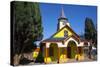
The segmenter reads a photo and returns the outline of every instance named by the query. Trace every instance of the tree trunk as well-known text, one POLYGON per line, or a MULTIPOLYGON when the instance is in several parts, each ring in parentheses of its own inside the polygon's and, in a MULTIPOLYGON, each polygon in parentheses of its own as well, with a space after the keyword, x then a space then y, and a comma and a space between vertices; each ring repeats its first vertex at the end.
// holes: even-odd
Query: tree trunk
POLYGON ((14 59, 13 65, 15 66, 19 65, 22 54, 17 55, 19 54, 15 54, 14 58, 13 61, 14 59))

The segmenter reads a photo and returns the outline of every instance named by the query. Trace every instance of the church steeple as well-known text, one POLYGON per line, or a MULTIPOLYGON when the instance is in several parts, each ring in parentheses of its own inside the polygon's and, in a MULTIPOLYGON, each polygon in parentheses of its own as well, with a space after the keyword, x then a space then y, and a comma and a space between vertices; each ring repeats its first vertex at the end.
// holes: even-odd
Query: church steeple
POLYGON ((67 18, 65 16, 64 10, 62 6, 61 11, 61 13, 59 18, 58 19, 58 26, 57 30, 58 30, 65 26, 66 25, 70 26, 70 25, 67 18))
POLYGON ((61 9, 61 13, 60 18, 66 18, 64 13, 63 6, 61 9))

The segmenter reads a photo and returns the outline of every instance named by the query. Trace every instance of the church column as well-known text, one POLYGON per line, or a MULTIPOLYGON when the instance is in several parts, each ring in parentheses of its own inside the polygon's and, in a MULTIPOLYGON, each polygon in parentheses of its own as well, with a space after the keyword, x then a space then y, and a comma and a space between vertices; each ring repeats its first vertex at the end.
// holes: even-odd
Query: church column
POLYGON ((46 64, 47 62, 47 46, 46 48, 46 64))
POLYGON ((48 54, 49 44, 51 43, 46 43, 46 47, 45 50, 46 48, 45 52, 45 56, 46 60, 45 58, 47 64, 48 61, 47 58, 48 58, 48 54))
POLYGON ((79 52, 79 47, 77 47, 77 55, 76 60, 80 59, 79 58, 78 56, 79 52))
POLYGON ((76 49, 76 55, 75 59, 78 61, 80 57, 79 54, 79 46, 77 46, 76 49))
POLYGON ((60 48, 58 46, 58 62, 59 64, 60 56, 60 48))

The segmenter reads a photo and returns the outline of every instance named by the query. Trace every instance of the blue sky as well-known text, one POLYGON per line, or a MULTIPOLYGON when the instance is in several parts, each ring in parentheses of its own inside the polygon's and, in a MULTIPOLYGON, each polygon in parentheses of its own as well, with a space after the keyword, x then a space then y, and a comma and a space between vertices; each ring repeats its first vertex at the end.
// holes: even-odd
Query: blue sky
POLYGON ((40 3, 40 9, 42 17, 43 34, 44 36, 43 39, 44 39, 48 38, 57 31, 57 27, 58 19, 61 13, 61 8, 63 7, 66 18, 68 18, 70 24, 72 29, 78 34, 80 34, 84 33, 84 26, 85 18, 88 17, 92 19, 95 25, 96 25, 97 21, 97 7, 95 6, 85 6, 75 5, 71 5, 65 4, 67 5, 61 4, 56 4, 44 3, 40 3))

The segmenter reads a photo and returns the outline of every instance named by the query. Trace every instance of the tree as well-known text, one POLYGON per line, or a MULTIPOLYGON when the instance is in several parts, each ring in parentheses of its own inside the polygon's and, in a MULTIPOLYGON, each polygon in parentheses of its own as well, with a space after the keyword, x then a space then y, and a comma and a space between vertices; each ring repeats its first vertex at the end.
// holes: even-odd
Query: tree
POLYGON ((91 40, 93 44, 94 43, 96 47, 97 45, 97 31, 95 26, 92 20, 93 19, 87 18, 85 20, 85 39, 87 40, 91 40))
POLYGON ((11 30, 14 32, 11 32, 11 37, 12 35, 11 40, 12 38, 11 48, 11 52, 12 50, 11 55, 11 64, 14 65, 18 65, 22 56, 23 53, 32 52, 34 47, 35 47, 37 46, 33 43, 40 40, 41 40, 43 36, 42 33, 43 30, 42 25, 41 16, 40 12, 39 5, 38 3, 26 2, 17 1, 13 1, 12 3, 11 1, 11 30))

